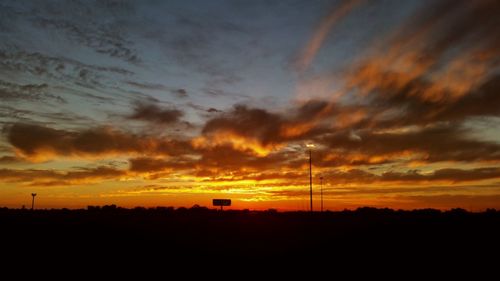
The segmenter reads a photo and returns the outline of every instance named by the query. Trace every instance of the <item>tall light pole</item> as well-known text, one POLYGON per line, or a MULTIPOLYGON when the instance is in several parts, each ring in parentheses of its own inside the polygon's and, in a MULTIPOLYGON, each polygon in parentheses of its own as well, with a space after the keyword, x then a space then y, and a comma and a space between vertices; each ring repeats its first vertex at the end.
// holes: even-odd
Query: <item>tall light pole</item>
POLYGON ((323 212, 323 178, 321 175, 320 180, 320 186, 321 202, 321 212, 323 212))
POLYGON ((32 206, 31 210, 34 210, 34 206, 35 196, 38 194, 35 193, 30 194, 32 195, 32 206))
POLYGON ((313 212, 313 203, 312 186, 312 149, 314 146, 314 144, 308 144, 306 145, 309 149, 309 171, 310 189, 310 212, 313 212))

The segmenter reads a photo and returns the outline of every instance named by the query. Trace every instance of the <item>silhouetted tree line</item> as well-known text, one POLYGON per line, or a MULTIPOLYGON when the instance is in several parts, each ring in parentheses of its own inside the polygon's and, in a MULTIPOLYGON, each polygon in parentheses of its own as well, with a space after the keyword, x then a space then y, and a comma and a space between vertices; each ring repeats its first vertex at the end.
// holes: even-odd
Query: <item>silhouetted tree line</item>
MULTIPOLYGON (((365 207, 361 207, 353 210, 345 209, 341 211, 332 211, 328 210, 324 212, 313 212, 313 215, 320 216, 345 215, 374 216, 407 215, 425 215, 429 216, 450 215, 476 215, 487 214, 492 215, 500 213, 500 211, 493 208, 488 208, 484 211, 480 212, 470 212, 461 208, 454 208, 447 210, 442 210, 429 208, 409 210, 383 208, 365 207)), ((108 212, 141 213, 221 213, 220 209, 216 208, 210 208, 196 204, 189 208, 183 207, 176 208, 171 206, 167 206, 145 207, 139 206, 132 208, 125 208, 112 204, 103 206, 95 205, 90 205, 85 209, 69 209, 65 208, 59 209, 37 209, 36 212, 73 212, 78 213, 87 212, 91 213, 108 212)), ((274 214, 287 215, 291 214, 304 215, 311 215, 310 211, 285 211, 281 212, 273 208, 265 210, 251 210, 247 209, 237 210, 234 209, 221 211, 222 213, 229 214, 274 214)), ((0 207, 0 212, 16 212, 20 211, 29 213, 33 211, 29 209, 23 208, 19 209, 3 207, 0 207)))

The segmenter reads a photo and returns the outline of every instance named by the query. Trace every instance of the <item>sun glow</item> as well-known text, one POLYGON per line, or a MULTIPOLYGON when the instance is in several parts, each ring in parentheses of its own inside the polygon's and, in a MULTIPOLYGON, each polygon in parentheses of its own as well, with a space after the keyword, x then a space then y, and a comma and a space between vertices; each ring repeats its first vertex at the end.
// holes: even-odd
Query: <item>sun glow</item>
POLYGON ((237 150, 242 152, 251 151, 255 156, 262 157, 266 156, 283 145, 268 144, 270 145, 264 145, 255 139, 245 137, 229 132, 218 132, 207 137, 206 136, 202 136, 192 139, 192 143, 195 148, 210 148, 219 146, 228 145, 237 150))

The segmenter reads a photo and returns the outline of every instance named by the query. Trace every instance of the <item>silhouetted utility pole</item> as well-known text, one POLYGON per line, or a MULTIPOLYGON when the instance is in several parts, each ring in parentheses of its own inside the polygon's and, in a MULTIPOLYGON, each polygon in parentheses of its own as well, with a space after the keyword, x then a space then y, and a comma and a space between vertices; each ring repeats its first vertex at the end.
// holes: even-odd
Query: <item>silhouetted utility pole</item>
POLYGON ((310 211, 313 212, 313 206, 312 189, 312 159, 311 155, 312 153, 310 148, 309 151, 309 167, 310 185, 310 211))
POLYGON ((323 178, 321 175, 320 180, 320 186, 321 202, 321 212, 323 212, 323 178))
POLYGON ((314 146, 314 144, 308 144, 306 145, 309 149, 309 170, 310 188, 310 212, 313 212, 313 203, 312 186, 312 149, 314 146))
POLYGON ((32 206, 31 210, 34 210, 34 206, 35 196, 38 194, 35 193, 30 194, 32 195, 32 206))

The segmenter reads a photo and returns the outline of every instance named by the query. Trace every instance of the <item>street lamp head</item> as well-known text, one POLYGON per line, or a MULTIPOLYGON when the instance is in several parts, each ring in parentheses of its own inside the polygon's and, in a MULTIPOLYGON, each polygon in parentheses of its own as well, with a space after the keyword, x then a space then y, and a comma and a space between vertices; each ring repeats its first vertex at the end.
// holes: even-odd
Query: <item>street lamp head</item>
POLYGON ((36 193, 33 193, 31 194, 33 197, 37 195, 36 193))
POLYGON ((310 143, 311 144, 306 144, 306 147, 310 148, 314 148, 316 146, 314 144, 310 143))

